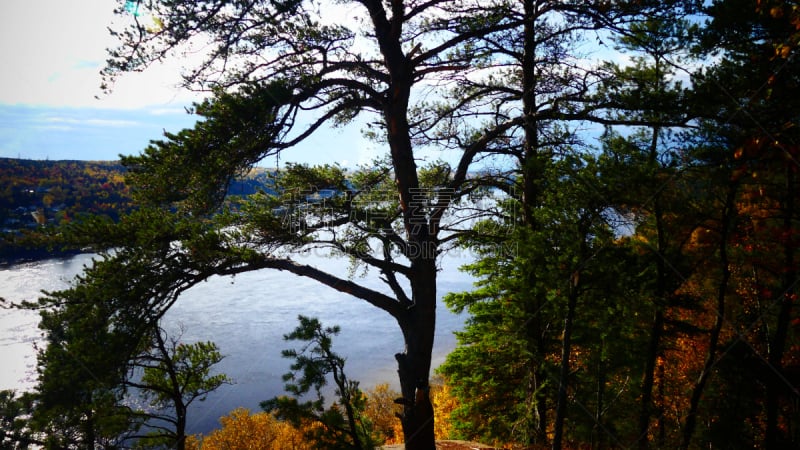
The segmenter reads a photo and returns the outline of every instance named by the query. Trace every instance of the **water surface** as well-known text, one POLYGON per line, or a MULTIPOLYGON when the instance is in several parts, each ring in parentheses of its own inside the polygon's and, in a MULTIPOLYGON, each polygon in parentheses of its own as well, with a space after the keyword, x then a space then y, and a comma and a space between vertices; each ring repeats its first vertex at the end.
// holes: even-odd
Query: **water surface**
MULTIPOLYGON (((293 344, 282 341, 282 336, 295 328, 298 314, 316 317, 325 325, 339 325, 342 331, 334 341, 334 350, 347 358, 346 371, 350 377, 361 381, 363 388, 387 381, 397 388, 394 354, 403 350, 402 336, 396 323, 388 314, 363 301, 325 286, 313 280, 273 269, 230 277, 214 277, 188 290, 164 318, 164 327, 187 342, 213 340, 226 357, 216 368, 229 375, 236 384, 223 386, 191 409, 188 426, 190 433, 205 432, 218 426, 219 417, 240 405, 257 411, 261 401, 283 393, 282 375, 288 370, 290 362, 280 357, 280 351, 293 344)), ((33 345, 39 339, 38 314, 28 311, 0 310, 0 355, 4 362, 0 377, 0 389, 31 387, 35 380, 35 355, 33 345)), ((35 300, 41 290, 64 289, 85 264, 91 264, 92 255, 78 255, 70 258, 44 260, 0 269, 0 296, 10 301, 35 300)), ((455 345, 454 331, 462 328, 464 317, 452 314, 439 302, 434 367, 442 362, 445 356, 455 345)), ((456 269, 469 260, 469 255, 450 255, 442 260, 438 289, 440 296, 447 292, 471 289, 472 279, 456 269)), ((347 276, 347 262, 307 254, 297 262, 317 266, 341 276, 347 276)), ((385 292, 389 291, 373 271, 355 281, 385 292)))

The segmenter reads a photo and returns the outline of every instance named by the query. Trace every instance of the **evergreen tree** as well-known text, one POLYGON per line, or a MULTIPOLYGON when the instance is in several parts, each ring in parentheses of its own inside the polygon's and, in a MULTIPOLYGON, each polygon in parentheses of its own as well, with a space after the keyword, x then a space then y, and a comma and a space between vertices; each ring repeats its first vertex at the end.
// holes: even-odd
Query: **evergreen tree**
POLYGON ((288 420, 296 428, 306 430, 307 440, 319 449, 357 449, 362 450, 373 449, 378 443, 371 423, 365 415, 366 399, 357 382, 348 378, 344 371, 345 359, 332 351, 332 339, 340 330, 338 326, 324 328, 317 319, 299 316, 299 325, 293 332, 284 336, 284 340, 305 342, 300 351, 291 349, 282 351, 284 357, 295 359, 290 372, 283 377, 287 383, 285 389, 292 397, 277 397, 261 403, 266 412, 274 412, 278 419, 288 420), (331 405, 327 404, 322 392, 328 381, 328 375, 333 381, 337 401, 331 405), (313 390, 315 398, 301 403, 301 398, 313 390))
MULTIPOLYGON (((543 175, 564 158, 566 144, 577 142, 576 135, 569 132, 569 125, 581 120, 613 126, 639 127, 628 143, 615 150, 616 154, 602 160, 595 176, 600 177, 578 199, 585 201, 595 195, 600 195, 597 216, 605 219, 636 218, 643 226, 637 230, 642 234, 652 223, 655 234, 647 238, 653 245, 648 249, 637 244, 624 249, 625 239, 615 242, 607 239, 605 249, 616 257, 616 261, 637 264, 636 269, 606 263, 606 267, 618 267, 617 279, 652 286, 656 291, 651 308, 638 306, 629 311, 637 315, 653 314, 650 344, 630 344, 637 349, 648 348, 645 366, 640 368, 644 374, 641 390, 640 434, 627 428, 624 438, 647 446, 647 433, 652 413, 652 395, 655 382, 664 379, 657 375, 660 343, 665 326, 662 300, 681 282, 682 265, 676 274, 670 260, 680 255, 680 239, 691 233, 691 214, 684 214, 683 221, 672 221, 665 208, 678 206, 682 185, 678 177, 685 163, 673 148, 680 145, 678 138, 670 129, 685 126, 693 117, 687 108, 686 93, 681 85, 670 80, 688 48, 683 43, 691 26, 681 18, 695 10, 690 1, 656 5, 607 5, 606 14, 593 16, 586 11, 565 21, 571 30, 592 27, 579 19, 588 17, 606 20, 603 32, 618 32, 617 41, 629 48, 641 51, 651 59, 637 58, 629 68, 605 66, 605 71, 570 71, 571 76, 550 77, 548 62, 559 61, 552 67, 562 67, 571 54, 564 50, 570 41, 565 29, 548 36, 547 32, 558 27, 531 21, 539 39, 525 39, 539 46, 529 52, 527 62, 522 62, 520 72, 531 71, 527 78, 521 77, 524 95, 518 110, 526 111, 520 118, 526 122, 525 132, 517 142, 505 137, 507 142, 519 143, 519 149, 502 147, 497 152, 517 157, 520 194, 518 208, 523 219, 517 224, 530 236, 540 236, 551 224, 542 211, 569 211, 573 206, 581 212, 581 202, 558 204, 549 203, 555 194, 549 190, 565 190, 562 185, 543 175), (650 260, 632 257, 643 250, 652 252, 650 260), (591 79, 603 87, 598 92, 586 88, 591 79), (654 272, 642 272, 642 265, 652 265, 654 272), (553 115, 552 105, 559 105, 559 114, 553 115), (554 59, 537 59, 540 55, 551 55, 554 59), (660 191, 672 181, 666 194, 660 191), (637 280, 638 276, 651 277, 647 280, 637 280)), ((475 314, 486 312, 490 320, 503 321, 501 311, 508 311, 509 317, 524 317, 520 320, 528 334, 528 352, 516 351, 527 358, 532 347, 538 349, 537 361, 559 361, 558 377, 544 369, 532 378, 559 385, 555 395, 545 395, 545 389, 533 389, 539 392, 537 419, 540 427, 538 441, 543 441, 548 425, 548 400, 555 398, 553 447, 562 446, 563 426, 567 410, 566 399, 572 339, 580 296, 565 294, 562 310, 549 310, 547 292, 560 284, 545 271, 551 257, 547 252, 549 241, 534 239, 513 239, 531 252, 527 258, 514 261, 493 256, 484 260, 502 268, 497 271, 505 274, 507 263, 519 269, 510 283, 502 277, 494 277, 484 282, 493 289, 479 289, 475 298, 467 294, 459 307, 485 299, 516 282, 514 306, 475 307, 475 314), (545 338, 563 319, 558 347, 553 337, 545 338), (527 303, 527 311, 515 312, 527 303), (529 295, 527 302, 520 299, 529 295)), ((592 428, 601 429, 606 376, 619 376, 598 369, 597 407, 592 428)), ((486 335, 484 354, 491 348, 502 354, 508 347, 510 359, 518 347, 497 344, 496 334, 486 329, 475 332, 476 337, 486 335)), ((642 322, 637 319, 622 325, 622 336, 642 335, 642 322)), ((607 292, 633 294, 631 290, 599 277, 592 282, 606 286, 607 292)), ((530 385, 499 362, 495 370, 511 377, 514 386, 530 385)), ((547 15, 526 15, 545 21, 558 6, 540 8, 544 3, 535 1, 530 12, 547 11, 547 15)), ((639 362, 626 356, 609 365, 635 370, 639 362)), ((477 405, 477 392, 471 392, 461 398, 468 404, 477 405)), ((609 296, 603 304, 614 304, 626 311, 625 302, 609 296)), ((604 433, 601 439, 623 439, 618 430, 604 433)), ((635 226, 631 222, 617 226, 620 233, 633 231, 635 226)), ((489 273, 488 266, 478 270, 472 266, 473 273, 480 275, 489 273)), ((658 414, 659 430, 664 430, 665 414, 658 414)), ((516 84, 506 82, 506 97, 516 84)), ((577 214, 564 222, 580 223, 577 214)), ((481 370, 464 363, 461 370, 481 370)), ((609 131, 604 140, 611 142, 615 133, 609 131)), ((628 399, 635 398, 635 393, 626 388, 628 399)), ((588 317, 600 315, 593 306, 588 317)), ((602 367, 606 361, 593 362, 594 367, 602 367)), ((586 410, 587 400, 582 397, 581 402, 586 410)), ((470 346, 477 347, 476 341, 468 341, 470 346)), ((453 380, 457 390, 461 380, 453 380)), ((635 295, 654 295, 641 291, 635 295)), ((570 291, 561 285, 561 293, 570 291)), ((516 117, 508 113, 500 117, 516 117)))
MULTIPOLYGON (((169 264, 156 258, 163 248, 150 251, 118 251, 115 258, 98 259, 80 275, 72 287, 61 291, 49 292, 30 308, 41 309, 40 327, 44 332, 46 345, 37 352, 38 373, 31 427, 47 435, 46 446, 54 448, 77 448, 114 447, 138 436, 138 431, 151 417, 132 407, 130 387, 138 388, 137 394, 163 401, 166 390, 174 407, 172 413, 159 417, 174 423, 169 433, 180 444, 186 417, 185 405, 220 384, 220 376, 208 376, 208 368, 220 358, 212 347, 186 352, 168 346, 158 326, 160 319, 159 307, 174 302, 165 286, 181 286, 180 274, 188 268, 176 260, 169 264), (157 380, 161 370, 172 373, 174 377, 157 380), (137 379, 136 368, 142 370, 143 380, 137 379), (150 295, 159 288, 166 296, 150 295)), ((102 220, 76 225, 77 230, 68 230, 86 238, 83 231, 86 226, 96 230, 102 227, 115 229, 102 236, 110 241, 121 239, 128 241, 139 239, 152 243, 170 244, 159 236, 180 234, 179 227, 167 217, 143 210, 125 218, 118 226, 102 220), (141 223, 153 225, 147 234, 141 223)))
MULTIPOLYGON (((206 61, 184 73, 187 86, 212 92, 209 99, 195 106, 199 124, 151 144, 141 155, 124 158, 138 209, 115 224, 97 219, 68 226, 72 242, 108 251, 69 290, 50 294, 41 301, 47 345, 39 357, 42 423, 63 422, 56 446, 116 445, 121 435, 140 426, 124 406, 126 372, 148 346, 159 320, 185 290, 210 277, 264 269, 286 270, 366 301, 397 320, 405 349, 397 355, 406 448, 432 450, 435 430, 429 380, 435 324, 437 256, 455 244, 477 246, 481 258, 467 269, 480 279, 475 292, 450 295, 448 304, 473 316, 443 370, 463 404, 454 412, 456 431, 494 441, 557 447, 590 440, 594 446, 691 446, 698 438, 713 443, 759 442, 770 448, 795 443, 796 354, 797 210, 796 62, 797 12, 788 1, 714 1, 702 10, 712 18, 697 54, 710 68, 693 74, 691 92, 678 83, 697 2, 603 1, 394 1, 362 0, 343 3, 363 12, 351 23, 331 23, 316 2, 153 0, 118 8, 129 28, 116 31, 122 46, 112 51, 106 74, 110 79, 159 61, 198 37, 209 43, 206 61), (386 157, 352 174, 337 166, 312 167, 288 164, 274 176, 275 191, 258 193, 226 210, 223 198, 232 177, 297 145, 324 126, 343 126, 367 118, 369 136, 386 147, 386 157), (370 268, 384 283, 384 291, 291 258, 312 248, 349 261, 353 270, 370 268), (630 64, 597 66, 579 55, 579 46, 612 38, 634 56, 630 64), (590 122, 607 126, 600 151, 587 151, 579 129, 590 122), (430 148, 455 150, 455 162, 418 163, 430 148), (461 198, 503 192, 497 204, 477 209, 461 198), (748 398, 726 396, 748 382, 748 398), (706 59, 712 47, 723 48, 717 60, 706 59), (683 355, 688 347, 700 350, 694 358, 683 355), (696 134, 678 132, 689 123, 696 134)), ((327 352, 334 374, 342 358, 327 352)), ((325 354, 325 329, 316 342, 325 354)))
MULTIPOLYGON (((275 221, 274 198, 253 198, 241 216, 227 215, 227 222, 206 221, 189 245, 174 247, 137 242, 147 254, 157 247, 165 261, 181 263, 185 268, 164 295, 170 298, 203 277, 270 268, 290 271, 351 294, 389 313, 399 323, 406 349, 397 356, 404 411, 401 418, 408 448, 433 448, 433 432, 428 382, 435 324, 437 255, 464 230, 441 222, 456 200, 474 189, 467 175, 477 159, 497 153, 498 144, 514 134, 526 136, 521 167, 528 172, 524 208, 534 207, 535 179, 544 168, 537 147, 550 138, 543 120, 573 111, 560 102, 580 103, 591 81, 574 74, 578 64, 563 72, 557 67, 577 30, 599 30, 628 13, 594 2, 500 2, 490 5, 450 1, 416 2, 363 0, 346 3, 364 13, 353 24, 331 23, 314 2, 161 1, 135 2, 136 15, 122 5, 118 10, 129 27, 114 31, 122 45, 113 50, 105 73, 110 81, 124 72, 144 69, 198 36, 209 43, 206 61, 184 73, 187 86, 215 92, 212 99, 197 106, 196 112, 204 118, 194 129, 171 135, 149 147, 142 156, 125 159, 136 198, 177 213, 180 218, 196 220, 214 213, 230 177, 249 168, 258 161, 295 146, 325 124, 344 125, 360 115, 369 115, 375 138, 387 145, 388 165, 370 168, 380 176, 364 176, 357 187, 343 185, 335 169, 290 167, 286 179, 305 184, 301 189, 333 190, 347 195, 325 199, 325 208, 308 208, 309 198, 298 191, 283 210, 304 215, 275 221), (506 102, 502 83, 492 83, 487 94, 510 112, 521 100, 523 114, 498 122, 457 148, 461 151, 454 166, 418 168, 419 150, 430 144, 459 142, 460 137, 446 131, 451 125, 461 130, 462 119, 484 117, 479 90, 454 103, 423 100, 431 84, 455 85, 469 81, 475 69, 506 66, 509 58, 524 69, 507 76, 522 81, 506 102), (303 251, 311 246, 328 248, 379 272, 393 295, 387 295, 313 267, 298 264, 275 250, 303 251), (301 119, 305 111, 313 114, 306 127, 301 119), (553 87, 569 86, 564 96, 553 87)), ((161 314, 168 303, 154 306, 153 314, 161 314)), ((543 438, 545 421, 541 420, 536 434, 543 438)), ((287 202, 285 190, 278 199, 287 202)))
POLYGON ((11 450, 21 450, 36 446, 42 446, 41 434, 37 433, 31 428, 30 417, 34 407, 34 396, 29 393, 18 394, 12 390, 4 390, 0 392, 0 448, 11 450))
MULTIPOLYGON (((537 234, 520 225, 520 219, 506 223, 485 222, 476 229, 483 232, 483 245, 471 239, 468 245, 479 245, 481 259, 466 268, 480 280, 476 291, 449 295, 446 299, 450 307, 471 312, 465 331, 458 333, 459 345, 440 369, 450 382, 460 403, 453 415, 456 430, 465 438, 477 438, 497 443, 531 444, 538 428, 535 405, 543 400, 550 405, 553 419, 546 425, 563 428, 572 407, 585 409, 573 417, 574 431, 567 436, 568 440, 591 440, 593 434, 603 434, 609 441, 620 438, 609 430, 616 427, 602 418, 609 406, 602 401, 604 390, 619 388, 601 365, 607 364, 608 356, 628 351, 605 342, 618 332, 620 338, 631 338, 634 330, 619 320, 613 330, 609 330, 603 320, 635 306, 619 303, 624 291, 619 284, 609 283, 620 271, 620 254, 613 245, 614 233, 606 215, 607 207, 602 188, 594 181, 599 167, 590 155, 568 155, 548 169, 543 203, 535 213, 541 228, 537 234), (534 271, 545 301, 533 312, 524 300, 532 287, 525 282, 534 271), (537 373, 544 373, 543 388, 534 394, 541 398, 535 401, 526 382, 532 367, 538 367, 537 373), (600 397, 590 402, 583 397, 577 405, 569 401, 569 392, 592 392, 600 397), (545 332, 539 336, 530 336, 531 321, 539 321, 545 332), (508 248, 495 244, 509 237, 516 243, 513 253, 504 252, 508 248), (542 360, 530 351, 531 345, 541 345, 542 360), (508 233, 493 242, 488 231, 508 233), (591 407, 598 413, 594 416, 584 416, 591 407)), ((506 212, 515 211, 517 199, 506 199, 506 212)), ((554 437, 554 446, 565 440, 563 435, 554 437)))
MULTIPOLYGON (((359 216, 353 202, 369 201, 370 186, 364 186, 336 210, 337 216, 324 223, 341 226, 351 222, 357 236, 369 235, 370 247, 348 240, 349 233, 336 234, 334 239, 314 237, 309 231, 322 232, 321 226, 289 221, 303 226, 300 237, 337 250, 380 272, 391 290, 392 297, 325 272, 264 251, 265 244, 298 244, 297 230, 283 231, 263 213, 246 249, 233 248, 232 239, 221 243, 217 256, 233 256, 205 267, 207 276, 273 267, 316 279, 326 285, 351 294, 383 310, 396 319, 404 337, 405 350, 397 355, 402 395, 405 400, 402 420, 408 448, 432 449, 434 437, 427 392, 435 324, 437 258, 441 218, 453 199, 466 193, 461 189, 476 154, 464 153, 452 173, 435 186, 424 186, 417 161, 429 117, 412 103, 430 83, 445 82, 467 69, 477 53, 470 43, 480 36, 513 26, 513 22, 491 9, 453 1, 416 2, 364 0, 347 3, 357 8, 362 19, 350 27, 343 23, 329 24, 314 2, 225 2, 156 1, 143 4, 157 25, 147 26, 134 17, 129 28, 116 31, 123 44, 113 51, 106 74, 113 78, 123 72, 142 69, 198 35, 209 40, 211 49, 205 62, 186 74, 186 84, 196 88, 217 90, 216 99, 197 110, 211 121, 153 146, 143 157, 126 161, 140 169, 136 175, 154 198, 190 200, 185 203, 195 218, 215 209, 216 196, 233 173, 246 170, 257 161, 298 144, 325 124, 347 124, 360 114, 369 115, 377 128, 375 134, 387 147, 392 181, 390 194, 382 198, 398 206, 382 220, 365 220, 370 211, 359 216), (305 110, 314 114, 306 128, 296 116, 305 110)), ((309 181, 303 189, 331 189, 309 181)))
POLYGON ((126 387, 135 389, 135 393, 149 404, 150 409, 136 413, 147 420, 148 433, 140 438, 137 445, 147 448, 156 448, 160 447, 182 450, 186 448, 186 430, 189 405, 196 401, 204 401, 209 393, 230 382, 229 378, 223 374, 210 374, 213 367, 223 359, 214 342, 198 342, 189 344, 179 343, 179 336, 168 336, 161 328, 154 330, 150 347, 132 363, 132 370, 142 373, 140 377, 130 377, 125 382, 126 387))

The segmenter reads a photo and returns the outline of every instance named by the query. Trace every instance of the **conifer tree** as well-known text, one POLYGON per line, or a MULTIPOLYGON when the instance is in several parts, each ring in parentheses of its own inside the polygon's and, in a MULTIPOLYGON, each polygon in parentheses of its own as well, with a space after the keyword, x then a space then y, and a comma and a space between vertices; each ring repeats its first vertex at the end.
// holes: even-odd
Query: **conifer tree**
POLYGON ((306 438, 315 448, 332 450, 347 449, 365 450, 374 449, 378 444, 371 421, 365 416, 366 398, 357 381, 349 379, 344 370, 345 359, 332 350, 332 339, 340 330, 339 326, 323 327, 319 320, 300 315, 297 319, 300 323, 293 332, 284 336, 285 340, 303 342, 301 349, 287 349, 282 352, 283 356, 294 360, 290 372, 284 375, 285 389, 290 396, 276 397, 261 403, 262 407, 280 419, 289 421, 295 428, 306 430, 306 438), (333 382, 334 390, 337 400, 330 406, 326 401, 322 391, 329 381, 333 382), (313 391, 314 400, 301 402, 302 397, 313 391))

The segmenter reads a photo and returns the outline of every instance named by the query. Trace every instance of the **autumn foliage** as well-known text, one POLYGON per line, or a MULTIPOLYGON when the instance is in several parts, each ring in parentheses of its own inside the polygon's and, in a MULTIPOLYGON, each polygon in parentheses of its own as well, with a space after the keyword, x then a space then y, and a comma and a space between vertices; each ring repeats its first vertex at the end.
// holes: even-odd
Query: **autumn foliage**
MULTIPOLYGON (((278 420, 274 414, 265 412, 254 413, 244 408, 238 408, 220 420, 220 428, 204 436, 196 435, 187 439, 187 450, 311 450, 316 448, 305 439, 318 424, 308 423, 296 428, 287 421, 278 420)), ((366 391, 366 404, 364 412, 383 444, 399 444, 403 443, 401 426, 397 415, 402 409, 394 402, 401 395, 384 382, 366 391)), ((445 381, 439 376, 432 385, 432 397, 436 413, 436 439, 446 439, 450 437, 449 414, 455 405, 455 399, 445 381)))
POLYGON ((303 433, 286 422, 277 420, 272 414, 264 412, 253 413, 246 409, 240 408, 233 411, 228 415, 220 419, 221 428, 203 437, 193 436, 187 440, 187 450, 312 450, 312 447, 304 442, 303 433))

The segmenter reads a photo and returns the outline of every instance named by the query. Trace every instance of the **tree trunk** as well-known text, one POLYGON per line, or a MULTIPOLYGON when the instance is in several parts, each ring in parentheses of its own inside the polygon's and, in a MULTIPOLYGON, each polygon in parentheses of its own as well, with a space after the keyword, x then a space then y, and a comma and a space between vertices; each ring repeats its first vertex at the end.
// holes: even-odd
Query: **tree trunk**
POLYGON ((578 293, 579 272, 576 272, 572 278, 568 299, 568 305, 566 317, 564 321, 564 326, 562 340, 562 351, 556 412, 554 428, 554 435, 552 445, 553 450, 560 450, 562 445, 563 431, 563 425, 566 414, 567 393, 570 364, 569 360, 571 356, 571 337, 573 329, 574 316, 577 303, 578 293))
MULTIPOLYGON (((536 115, 538 108, 536 97, 538 84, 536 69, 536 53, 537 49, 536 22, 539 16, 538 5, 534 0, 523 0, 524 22, 523 26, 522 83, 522 104, 523 108, 525 141, 520 165, 522 172, 522 191, 521 200, 524 226, 536 233, 539 227, 533 213, 540 200, 540 181, 543 170, 542 156, 539 151, 539 125, 536 115)), ((544 357, 544 338, 540 312, 543 301, 540 292, 536 287, 538 281, 535 273, 532 269, 528 281, 533 297, 526 306, 526 316, 529 321, 526 332, 527 343, 533 359, 530 366, 529 395, 535 415, 535 422, 532 429, 526 431, 529 443, 545 443, 547 439, 547 400, 541 391, 545 377, 542 368, 544 357)))
POLYGON ((399 322, 406 345, 405 352, 395 355, 398 363, 398 371, 402 395, 403 412, 400 416, 407 450, 435 450, 434 419, 434 412, 430 397, 429 379, 436 318, 436 275, 435 256, 429 255, 412 262, 413 276, 411 283, 414 304, 407 309, 399 322))
MULTIPOLYGON (((347 379, 340 367, 334 364, 332 368, 334 381, 341 395, 341 401, 344 408, 348 426, 347 432, 352 440, 354 450, 369 450, 361 440, 359 436, 359 425, 353 403, 352 391, 348 385, 347 379)), ((335 358, 336 356, 328 353, 329 357, 335 358)))
POLYGON ((176 450, 184 450, 186 443, 186 424, 187 412, 185 407, 178 408, 176 404, 176 450))
POLYGON ((709 337, 709 346, 705 363, 700 375, 693 388, 683 433, 681 449, 688 450, 692 436, 696 427, 697 413, 703 392, 716 360, 716 354, 722 329, 725 319, 725 302, 729 280, 731 275, 727 250, 729 231, 732 219, 732 215, 736 210, 734 205, 736 190, 735 186, 730 186, 726 198, 726 203, 723 210, 723 216, 720 224, 719 261, 721 269, 721 277, 717 290, 717 299, 716 318, 709 337))
POLYGON ((404 13, 403 2, 391 2, 392 15, 388 18, 382 2, 370 1, 364 3, 369 11, 386 68, 390 75, 390 83, 384 101, 384 117, 397 190, 407 236, 407 255, 411 263, 410 283, 412 304, 395 315, 404 337, 406 351, 395 355, 398 365, 398 371, 402 395, 403 412, 400 416, 407 450, 435 450, 433 409, 429 395, 429 379, 435 327, 436 287, 436 260, 438 244, 435 237, 437 227, 426 218, 427 205, 425 199, 418 195, 419 182, 408 120, 408 108, 413 76, 413 66, 402 50, 402 28, 404 13))
POLYGON ((666 402, 665 387, 665 361, 663 357, 658 359, 658 393, 657 422, 657 429, 658 433, 657 448, 661 449, 665 447, 666 439, 666 410, 665 406, 666 402))
POLYGON ((793 225, 796 189, 795 175, 791 167, 787 167, 785 198, 781 206, 781 211, 783 218, 782 230, 784 234, 783 251, 783 270, 780 306, 775 333, 770 342, 767 359, 771 370, 767 379, 765 449, 782 448, 787 444, 778 439, 782 433, 778 429, 780 410, 779 400, 781 392, 787 389, 785 378, 783 374, 783 357, 788 335, 794 296, 796 292, 797 276, 797 270, 795 266, 796 239, 792 233, 793 225))
POLYGON ((86 419, 83 425, 85 432, 84 440, 83 444, 85 445, 86 450, 95 450, 97 443, 97 437, 95 431, 95 426, 93 412, 91 409, 87 409, 86 414, 86 419))
POLYGON ((529 300, 525 306, 525 317, 530 318, 526 328, 526 334, 528 353, 533 356, 529 362, 527 397, 529 404, 534 416, 532 422, 528 423, 529 429, 525 430, 525 438, 522 442, 527 445, 546 443, 547 437, 548 401, 542 390, 546 376, 543 370, 544 352, 545 345, 540 311, 542 307, 542 300, 534 293, 534 298, 529 300))
POLYGON ((603 416, 605 404, 605 391, 606 377, 605 368, 603 362, 604 343, 604 338, 601 337, 597 367, 597 381, 596 404, 593 430, 592 435, 592 448, 597 450, 604 448, 605 442, 605 428, 603 425, 603 416))
POLYGON ((652 395, 654 383, 656 365, 661 336, 663 332, 664 319, 663 310, 658 306, 654 316, 646 360, 646 364, 642 384, 642 392, 639 421, 639 434, 638 449, 647 449, 649 445, 649 425, 652 412, 652 395))
MULTIPOLYGON (((664 325, 664 309, 666 305, 666 294, 667 290, 666 281, 666 258, 665 254, 666 242, 663 214, 660 196, 657 192, 653 197, 653 212, 656 229, 656 288, 654 295, 654 301, 656 309, 652 325, 642 384, 642 391, 639 421, 639 435, 638 448, 643 450, 649 448, 649 426, 652 413, 653 393, 656 365, 659 354, 664 325)), ((658 142, 660 131, 660 126, 654 126, 649 152, 650 163, 655 168, 658 164, 658 142)), ((659 80, 657 60, 656 65, 656 79, 659 80)))

